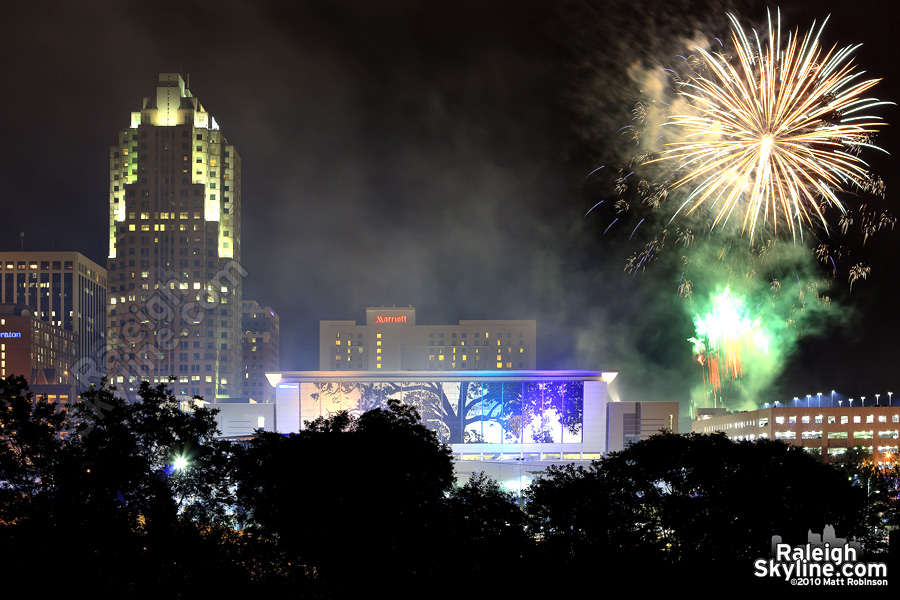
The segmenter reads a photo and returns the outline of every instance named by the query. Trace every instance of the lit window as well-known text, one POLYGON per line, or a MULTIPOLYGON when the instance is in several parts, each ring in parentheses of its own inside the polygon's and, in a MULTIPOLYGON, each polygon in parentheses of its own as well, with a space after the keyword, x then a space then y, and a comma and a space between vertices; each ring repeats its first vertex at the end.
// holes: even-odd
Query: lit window
POLYGON ((807 414, 807 416, 802 416, 801 418, 801 422, 805 424, 807 424, 810 422, 810 418, 807 414))
POLYGON ((853 423, 861 423, 861 417, 858 415, 854 415, 853 418, 853 423))
POLYGON ((873 423, 874 421, 874 415, 867 415, 866 419, 866 423, 873 423))

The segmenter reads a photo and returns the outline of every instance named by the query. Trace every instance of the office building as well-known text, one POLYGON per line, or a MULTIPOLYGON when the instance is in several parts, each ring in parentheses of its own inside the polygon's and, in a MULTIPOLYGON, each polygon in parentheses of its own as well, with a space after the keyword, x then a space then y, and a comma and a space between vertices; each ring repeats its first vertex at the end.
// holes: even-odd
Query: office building
POLYGON ((244 395, 258 402, 266 403, 275 402, 274 390, 266 376, 266 372, 279 372, 279 317, 270 307, 260 307, 256 301, 243 301, 242 306, 242 346, 244 370, 244 379, 243 383, 244 395))
POLYGON ((536 368, 536 322, 532 320, 463 320, 455 325, 417 325, 415 308, 371 307, 366 309, 366 325, 357 325, 356 321, 320 321, 320 355, 319 368, 323 371, 403 371, 532 370, 536 368))
POLYGON ((186 396, 200 395, 207 399, 241 396, 243 369, 241 354, 241 280, 247 273, 241 266, 241 168, 239 156, 207 109, 194 97, 179 74, 160 73, 155 95, 144 98, 141 108, 131 113, 129 126, 121 131, 110 151, 109 162, 108 357, 106 366, 113 382, 127 393, 134 391, 141 379, 156 383, 175 377, 174 392, 186 396))
POLYGON ((75 398, 77 394, 75 370, 79 338, 77 334, 33 316, 30 308, 2 305, 0 309, 0 377, 23 376, 29 383, 30 388, 36 395, 48 397, 50 401, 66 403, 75 398))
POLYGON ((860 446, 872 455, 875 462, 892 462, 896 460, 900 443, 900 406, 887 405, 844 407, 822 406, 781 406, 714 416, 705 416, 692 423, 692 431, 696 433, 708 433, 723 432, 731 439, 740 440, 775 439, 798 446, 809 452, 822 457, 833 457, 844 453, 849 448, 860 446))
MULTIPOLYGON (((22 309, 27 309, 27 314, 38 320, 75 335, 74 361, 68 370, 103 361, 106 341, 107 270, 77 252, 0 252, 0 304, 14 308, 14 314, 23 315, 22 309)), ((31 372, 17 372, 27 377, 31 372)))

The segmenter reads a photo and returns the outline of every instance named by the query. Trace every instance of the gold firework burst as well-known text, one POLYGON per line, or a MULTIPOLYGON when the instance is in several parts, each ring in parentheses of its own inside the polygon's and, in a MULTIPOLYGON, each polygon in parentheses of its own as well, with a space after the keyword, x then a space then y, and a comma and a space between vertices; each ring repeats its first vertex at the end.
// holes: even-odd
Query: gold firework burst
POLYGON ((751 238, 761 224, 787 228, 796 238, 805 227, 829 229, 823 206, 833 206, 843 213, 846 209, 835 193, 850 188, 864 188, 873 180, 858 151, 872 146, 871 137, 884 123, 864 111, 886 103, 864 96, 879 80, 861 78, 850 57, 858 46, 825 50, 818 44, 825 23, 803 35, 787 33, 783 44, 779 17, 774 26, 770 14, 766 42, 754 30, 748 35, 731 14, 734 59, 698 48, 701 66, 678 91, 690 109, 669 119, 665 126, 676 128, 678 137, 652 162, 669 161, 678 162, 670 188, 688 186, 692 189, 674 214, 708 210, 714 227, 739 219, 741 234, 748 232, 751 238))

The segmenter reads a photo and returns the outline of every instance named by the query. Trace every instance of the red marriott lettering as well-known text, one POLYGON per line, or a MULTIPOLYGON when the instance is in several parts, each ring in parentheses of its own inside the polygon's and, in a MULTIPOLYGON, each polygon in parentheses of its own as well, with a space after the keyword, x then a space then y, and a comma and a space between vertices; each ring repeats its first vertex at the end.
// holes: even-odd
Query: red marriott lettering
POLYGON ((407 323, 407 315, 399 316, 388 316, 376 315, 375 323, 407 323))

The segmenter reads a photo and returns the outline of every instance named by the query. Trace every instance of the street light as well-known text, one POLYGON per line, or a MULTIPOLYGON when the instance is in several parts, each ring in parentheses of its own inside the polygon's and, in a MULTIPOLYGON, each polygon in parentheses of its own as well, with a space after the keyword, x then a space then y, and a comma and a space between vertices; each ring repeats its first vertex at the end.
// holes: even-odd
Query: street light
POLYGON ((818 405, 820 408, 821 406, 821 397, 822 393, 820 392, 817 393, 818 401, 817 399, 818 405))
POLYGON ((876 406, 880 405, 879 404, 879 402, 880 394, 876 393, 875 395, 876 401, 876 406))
POLYGON ((864 407, 864 404, 865 396, 861 396, 861 406, 864 407))
POLYGON ((887 391, 889 398, 889 405, 891 405, 891 399, 892 393, 890 390, 888 393, 887 391))
POLYGON ((810 394, 807 394, 807 408, 809 408, 810 404, 810 394))
POLYGON ((799 406, 798 405, 798 397, 794 397, 793 399, 795 402, 795 407, 799 406))

